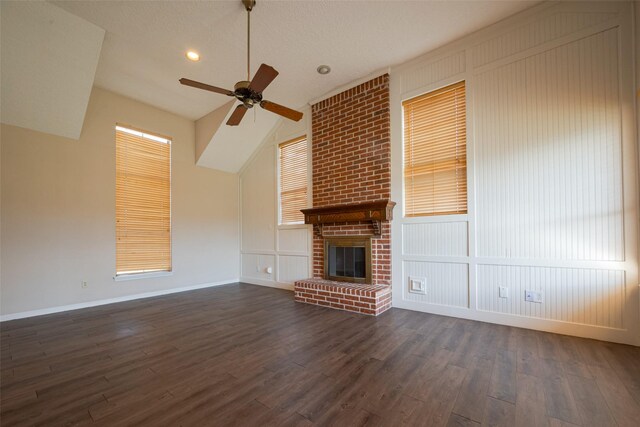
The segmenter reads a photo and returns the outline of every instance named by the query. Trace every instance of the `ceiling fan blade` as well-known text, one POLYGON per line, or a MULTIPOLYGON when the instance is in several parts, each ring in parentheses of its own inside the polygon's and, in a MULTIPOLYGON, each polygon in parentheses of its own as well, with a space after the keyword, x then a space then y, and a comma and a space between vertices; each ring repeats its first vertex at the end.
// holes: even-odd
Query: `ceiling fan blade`
POLYGON ((234 96, 234 92, 224 89, 206 84, 202 83, 192 80, 184 78, 181 78, 179 81, 181 84, 217 93, 223 94, 229 96, 234 96))
POLYGON ((279 73, 272 67, 263 63, 259 68, 251 82, 249 88, 253 91, 257 93, 261 93, 275 78, 279 73))
POLYGON ((297 111, 269 101, 260 101, 260 106, 265 109, 274 113, 282 116, 291 120, 298 121, 303 117, 303 113, 297 111))
POLYGON ((226 123, 228 125, 233 126, 237 126, 241 121, 248 109, 242 104, 241 104, 236 107, 236 108, 226 123))

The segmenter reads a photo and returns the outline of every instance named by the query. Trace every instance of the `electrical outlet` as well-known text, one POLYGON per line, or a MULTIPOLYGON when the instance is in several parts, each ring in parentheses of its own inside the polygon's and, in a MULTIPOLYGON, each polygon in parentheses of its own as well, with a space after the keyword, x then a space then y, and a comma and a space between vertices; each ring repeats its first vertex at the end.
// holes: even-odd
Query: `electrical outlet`
POLYGON ((427 294, 426 283, 426 278, 420 277, 409 276, 409 287, 408 291, 411 293, 420 294, 427 294))
POLYGON ((509 298, 509 290, 508 288, 503 286, 499 286, 499 297, 502 298, 509 298))
POLYGON ((542 292, 538 291, 529 290, 525 290, 525 301, 530 302, 537 303, 541 303, 543 302, 542 297, 542 292))
POLYGON ((88 288, 88 282, 86 281, 82 281, 81 283, 81 287, 84 288, 88 288))

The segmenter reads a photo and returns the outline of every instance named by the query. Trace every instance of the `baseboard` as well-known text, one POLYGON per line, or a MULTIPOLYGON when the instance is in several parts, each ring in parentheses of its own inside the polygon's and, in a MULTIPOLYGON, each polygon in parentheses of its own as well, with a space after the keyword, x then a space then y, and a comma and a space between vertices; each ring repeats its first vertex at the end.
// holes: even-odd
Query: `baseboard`
POLYGON ((51 314, 80 309, 134 300, 147 298, 194 290, 223 285, 239 282, 239 279, 230 279, 228 280, 208 283, 177 288, 168 289, 118 297, 81 303, 22 312, 4 315, 0 315, 0 322, 51 314))
POLYGON ((554 333, 632 345, 640 346, 632 332, 628 330, 610 328, 565 322, 556 320, 542 319, 476 310, 460 307, 452 307, 443 305, 419 303, 411 301, 399 301, 395 300, 392 307, 434 314, 509 326, 554 333))
POLYGON ((255 285, 270 287, 280 289, 292 291, 294 290, 294 285, 291 283, 278 282, 248 277, 241 277, 240 280, 242 282, 255 285))

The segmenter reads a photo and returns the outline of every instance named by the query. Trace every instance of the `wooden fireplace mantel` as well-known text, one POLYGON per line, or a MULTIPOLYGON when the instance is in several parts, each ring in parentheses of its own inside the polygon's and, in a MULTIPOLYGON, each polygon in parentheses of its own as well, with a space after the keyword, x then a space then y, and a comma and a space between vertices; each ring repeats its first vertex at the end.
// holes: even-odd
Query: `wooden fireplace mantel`
POLYGON ((305 224, 313 224, 315 232, 322 237, 322 228, 323 224, 350 222, 371 221, 376 235, 381 235, 381 221, 392 221, 392 212, 396 203, 388 199, 370 202, 338 205, 304 209, 301 210, 305 217, 305 224))

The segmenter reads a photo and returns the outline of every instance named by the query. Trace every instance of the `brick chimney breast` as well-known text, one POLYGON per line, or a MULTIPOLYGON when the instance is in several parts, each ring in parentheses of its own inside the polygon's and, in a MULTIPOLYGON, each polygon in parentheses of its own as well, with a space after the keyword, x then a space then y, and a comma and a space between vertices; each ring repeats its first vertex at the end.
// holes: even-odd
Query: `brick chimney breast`
MULTIPOLYGON (((349 204, 390 199, 391 189, 391 153, 390 128, 389 75, 385 74, 348 90, 312 105, 312 151, 313 207, 349 204)), ((391 229, 388 220, 381 223, 381 235, 372 237, 372 285, 391 285, 391 229)), ((351 222, 324 225, 323 236, 371 236, 375 234, 371 222, 351 222)), ((314 234, 313 247, 313 276, 320 279, 324 277, 324 238, 314 234)))

